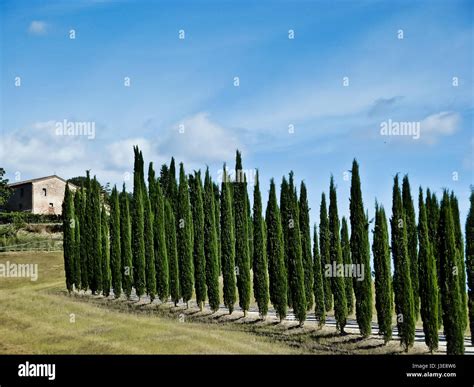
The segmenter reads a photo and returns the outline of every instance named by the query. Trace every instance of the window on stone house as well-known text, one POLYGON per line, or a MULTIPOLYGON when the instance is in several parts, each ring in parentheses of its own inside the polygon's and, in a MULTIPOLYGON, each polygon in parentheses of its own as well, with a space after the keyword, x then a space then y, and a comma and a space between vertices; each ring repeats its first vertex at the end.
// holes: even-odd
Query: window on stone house
POLYGON ((48 189, 44 188, 41 190, 43 191, 43 195, 46 196, 47 196, 47 190, 48 189))

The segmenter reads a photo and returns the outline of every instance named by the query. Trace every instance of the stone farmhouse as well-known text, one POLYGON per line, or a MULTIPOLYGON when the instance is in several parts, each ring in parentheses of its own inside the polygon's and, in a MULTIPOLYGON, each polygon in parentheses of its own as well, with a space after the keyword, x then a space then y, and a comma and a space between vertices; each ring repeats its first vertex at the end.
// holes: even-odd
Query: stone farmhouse
MULTIPOLYGON (((44 177, 28 180, 13 183, 8 185, 13 191, 4 209, 11 211, 21 211, 30 212, 34 214, 50 214, 61 215, 62 211, 62 206, 66 184, 66 180, 56 175, 53 175, 44 177)), ((75 190, 78 188, 74 185, 69 183, 70 190, 75 190)))

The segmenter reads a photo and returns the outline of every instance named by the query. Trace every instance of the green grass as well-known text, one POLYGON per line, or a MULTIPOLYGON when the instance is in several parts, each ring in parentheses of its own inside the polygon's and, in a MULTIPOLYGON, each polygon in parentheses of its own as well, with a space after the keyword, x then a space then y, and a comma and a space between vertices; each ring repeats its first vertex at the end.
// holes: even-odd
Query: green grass
POLYGON ((250 354, 291 353, 295 351, 290 346, 247 332, 234 329, 230 326, 196 322, 179 322, 175 319, 140 313, 124 313, 93 302, 82 302, 73 296, 68 296, 64 291, 64 280, 62 258, 62 253, 22 253, 0 253, 0 264, 8 261, 16 263, 37 263, 39 268, 38 280, 33 282, 25 278, 0 278, 0 353, 13 354, 124 354, 182 354, 241 353, 250 354), (71 322, 73 316, 76 322, 71 322))

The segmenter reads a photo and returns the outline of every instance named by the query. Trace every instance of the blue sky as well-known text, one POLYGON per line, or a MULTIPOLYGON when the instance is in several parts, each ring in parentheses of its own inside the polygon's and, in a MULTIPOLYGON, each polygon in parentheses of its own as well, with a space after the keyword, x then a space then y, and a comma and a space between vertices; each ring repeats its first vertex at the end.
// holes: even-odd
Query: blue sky
POLYGON ((131 171, 134 143, 143 147, 145 159, 159 165, 174 156, 190 170, 207 166, 216 179, 224 161, 233 168, 236 147, 242 150, 245 169, 259 168, 264 201, 272 175, 279 184, 282 175, 294 170, 297 181, 304 180, 308 187, 313 222, 317 219, 321 191, 328 191, 330 173, 335 176, 341 215, 347 215, 350 182, 343 179, 355 156, 360 164, 365 204, 372 215, 376 197, 390 213, 393 175, 408 173, 415 198, 419 184, 440 193, 444 187, 454 190, 459 197, 462 217, 467 215, 469 186, 474 183, 473 86, 473 3, 469 1, 220 1, 1 1, 1 163, 11 180, 31 178, 55 173, 66 178, 82 174, 89 168, 101 181, 121 184, 131 171), (95 122, 95 138, 55 135, 54 124, 63 120, 95 122), (420 138, 380 135, 380 124, 389 121, 421 123, 420 138), (130 87, 124 87, 124 77, 130 77, 130 87), (294 30, 294 39, 288 39, 288 30, 294 30), (15 86, 15 77, 21 77, 21 86, 15 86), (239 77, 240 86, 234 87, 234 77, 239 77), (184 30, 185 39, 179 39, 179 30, 184 30), (453 86, 453 76, 458 78, 458 87, 453 86), (72 28, 77 38, 68 38, 72 28), (289 133, 288 126, 293 125, 295 133, 289 133), (342 84, 345 76, 350 84, 342 84))

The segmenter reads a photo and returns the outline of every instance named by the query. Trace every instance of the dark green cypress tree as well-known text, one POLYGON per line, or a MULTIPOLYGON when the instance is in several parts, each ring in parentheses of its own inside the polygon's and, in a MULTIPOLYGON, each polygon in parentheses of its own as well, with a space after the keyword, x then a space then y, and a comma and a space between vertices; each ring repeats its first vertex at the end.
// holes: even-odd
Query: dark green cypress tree
MULTIPOLYGON (((347 221, 345 217, 342 218, 341 235, 341 246, 343 261, 347 268, 352 265, 352 261, 350 249, 350 245, 348 227, 347 221)), ((348 313, 349 314, 353 313, 354 298, 353 293, 353 277, 347 277, 344 279, 345 283, 346 298, 348 313)))
POLYGON ((79 219, 79 223, 80 257, 81 289, 85 291, 87 290, 89 286, 88 257, 87 235, 86 224, 85 214, 86 208, 86 194, 82 185, 80 189, 76 194, 77 197, 80 204, 78 207, 80 209, 76 212, 79 219))
POLYGON ((119 195, 116 186, 113 187, 110 199, 110 263, 112 282, 112 287, 115 298, 120 298, 122 287, 122 263, 121 240, 120 219, 121 215, 120 212, 119 195))
POLYGON ((101 215, 101 245, 102 255, 101 259, 102 271, 102 287, 103 295, 107 297, 110 295, 111 283, 111 277, 110 256, 109 221, 106 211, 104 206, 102 206, 101 215))
POLYGON ((221 264, 221 241, 220 218, 220 196, 219 187, 217 183, 212 183, 213 185, 214 200, 215 212, 215 224, 217 236, 217 241, 218 245, 217 252, 218 271, 219 275, 222 271, 221 264))
POLYGON ((402 344, 406 351, 413 345, 415 334, 415 323, 413 293, 411 285, 411 281, 410 264, 407 247, 407 230, 405 217, 403 209, 402 200, 398 179, 398 174, 394 179, 392 216, 391 221, 391 241, 392 253, 394 264, 394 280, 393 282, 395 298, 395 308, 397 315, 397 320, 398 334, 402 344))
POLYGON ((190 204, 188 181, 184 171, 184 166, 180 162, 180 173, 178 194, 177 217, 177 241, 178 253, 179 271, 180 277, 179 281, 180 287, 180 293, 184 301, 187 305, 193 294, 194 279, 193 256, 193 231, 192 214, 190 204))
POLYGON ((163 302, 167 301, 169 294, 169 283, 168 260, 166 248, 165 233, 164 206, 164 201, 161 183, 156 179, 153 167, 153 163, 149 163, 148 178, 149 194, 151 209, 153 216, 153 230, 155 263, 156 285, 157 297, 163 302))
POLYGON ((81 253, 80 230, 80 221, 82 209, 82 194, 79 188, 75 190, 73 202, 74 206, 74 285, 76 290, 81 289, 81 253))
POLYGON ((144 234, 145 256, 145 270, 146 292, 150 298, 150 303, 155 299, 157 286, 156 279, 155 254, 154 247, 155 242, 153 228, 154 220, 149 197, 146 191, 143 192, 144 204, 144 234))
POLYGON ((423 192, 420 186, 419 193, 419 215, 418 230, 419 252, 418 256, 419 272, 419 292, 421 304, 420 310, 423 323, 423 329, 425 338, 425 342, 431 352, 437 350, 438 346, 438 289, 436 264, 429 238, 428 223, 425 206, 423 198, 423 192))
POLYGON ((451 192, 450 199, 451 208, 454 225, 455 242, 456 244, 458 263, 457 265, 458 269, 458 273, 459 287, 461 295, 461 320, 463 324, 463 335, 467 325, 467 308, 466 285, 466 269, 464 259, 464 243, 462 230, 459 209, 458 201, 456 197, 453 192, 451 192))
POLYGON ((221 216, 220 222, 221 226, 221 251, 223 282, 223 292, 224 304, 228 309, 230 314, 232 314, 236 298, 235 260, 235 248, 234 225, 232 200, 231 191, 232 184, 226 170, 226 167, 224 163, 223 172, 223 178, 221 190, 221 201, 220 199, 221 208, 220 212, 221 216))
POLYGON ((94 294, 96 290, 94 283, 94 252, 92 234, 94 214, 93 203, 93 192, 92 185, 90 177, 90 172, 86 170, 85 195, 84 224, 83 230, 84 232, 84 238, 80 239, 84 241, 85 250, 86 254, 87 272, 87 279, 88 277, 87 285, 90 290, 94 294))
POLYGON ((362 337, 367 337, 371 334, 372 311, 372 290, 370 260, 370 250, 368 236, 368 222, 365 214, 362 196, 359 172, 359 165, 354 158, 352 166, 350 205, 351 240, 350 241, 352 262, 360 267, 364 272, 364 279, 361 281, 354 280, 354 288, 356 300, 356 317, 362 337))
POLYGON ((383 335, 385 344, 392 339, 392 320, 393 302, 391 269, 390 258, 390 250, 387 221, 384 208, 376 203, 375 208, 375 223, 372 249, 374 261, 375 281, 375 297, 377 316, 377 320, 379 328, 378 335, 383 335))
POLYGON ((283 243, 284 252, 284 256, 285 270, 287 278, 287 301, 290 308, 292 307, 291 293, 289 273, 288 262, 288 250, 289 246, 288 242, 289 226, 290 221, 291 223, 290 204, 290 200, 289 187, 288 182, 285 176, 283 176, 281 185, 280 190, 280 209, 282 226, 284 245, 283 243))
POLYGON ((177 251, 176 232, 176 223, 172 207, 169 200, 165 198, 164 204, 165 220, 166 242, 169 271, 169 290, 172 300, 176 307, 180 298, 179 275, 179 268, 177 251))
POLYGON ((233 188, 233 197, 235 228, 235 263, 237 270, 237 286, 239 297, 239 305, 243 311, 245 317, 249 308, 250 300, 250 261, 248 243, 249 236, 248 231, 247 194, 247 185, 242 166, 241 154, 237 149, 236 154, 236 164, 235 169, 236 179, 233 188))
POLYGON ((63 222, 63 243, 64 265, 66 281, 66 286, 69 293, 73 291, 75 275, 74 271, 75 265, 74 259, 75 253, 75 231, 74 233, 75 221, 73 195, 69 187, 69 184, 66 184, 64 198, 62 206, 63 222))
POLYGON ((275 309, 277 315, 281 321, 286 317, 287 311, 287 278, 285 266, 284 249, 284 243, 282 227, 282 223, 280 217, 280 213, 277 202, 275 184, 273 179, 271 179, 269 197, 266 210, 266 235, 267 241, 266 245, 268 261, 270 299, 275 309))
POLYGON ((440 267, 438 250, 438 240, 437 231, 439 220, 439 203, 436 196, 434 192, 432 194, 428 187, 425 201, 426 205, 426 210, 428 222, 428 228, 429 238, 433 253, 436 263, 438 282, 438 330, 442 325, 442 316, 443 312, 441 300, 441 286, 440 267))
POLYGON ((146 288, 146 264, 145 241, 145 205, 144 200, 145 192, 143 192, 143 183, 144 179, 143 174, 143 165, 138 147, 134 147, 135 155, 134 181, 133 198, 132 232, 133 272, 134 285, 136 293, 139 298, 145 294, 146 288))
POLYGON ((125 184, 123 184, 123 189, 120 195, 119 202, 120 200, 120 236, 121 248, 122 288, 128 300, 129 299, 132 291, 133 282, 133 272, 132 249, 132 243, 131 236, 132 238, 131 224, 128 194, 125 189, 125 184))
POLYGON ((420 304, 418 286, 419 288, 418 279, 418 247, 417 230, 416 217, 411 192, 408 175, 405 175, 402 184, 402 199, 406 222, 407 236, 407 246, 410 263, 410 270, 414 301, 415 321, 418 320, 420 304))
POLYGON ((331 289, 334 296, 334 311, 337 329, 343 334, 346 323, 347 317, 347 305, 342 253, 341 247, 340 236, 339 232, 340 228, 337 205, 337 196, 333 176, 331 176, 330 183, 330 194, 329 217, 330 243, 330 256, 333 269, 331 280, 331 289))
POLYGON ((200 172, 195 172, 194 176, 190 176, 190 189, 193 219, 194 243, 193 249, 194 269, 194 279, 196 301, 201 311, 203 308, 203 304, 205 303, 207 290, 206 287, 206 273, 204 243, 204 215, 202 187, 201 175, 200 172))
POLYGON ((206 264, 205 262, 206 274, 206 281, 209 304, 212 311, 215 312, 219 309, 220 300, 219 291, 219 274, 218 251, 217 229, 215 213, 215 206, 214 187, 209 172, 209 168, 207 168, 205 176, 204 193, 204 245, 206 264))
POLYGON ((178 194, 178 188, 176 176, 176 172, 175 161, 173 157, 172 158, 170 164, 168 176, 167 188, 166 197, 169 199, 172 206, 175 217, 175 220, 178 220, 178 199, 179 201, 178 194))
POLYGON ((438 250, 440 267, 441 285, 441 296, 443 308, 443 323, 447 344, 447 354, 459 355, 464 353, 464 325, 462 321, 462 299, 459 287, 459 266, 458 251, 456 247, 455 235, 455 231, 449 195, 445 189, 441 203, 438 230, 438 250))
POLYGON ((321 198, 320 212, 319 245, 320 245, 321 265, 323 283, 325 302, 325 307, 326 313, 332 309, 332 298, 333 298, 331 290, 331 278, 325 275, 327 265, 330 265, 330 251, 329 228, 329 223, 327 211, 326 198, 324 191, 321 198))
POLYGON ((91 215, 91 228, 90 232, 91 236, 91 253, 93 265, 93 273, 91 287, 93 294, 102 291, 102 267, 103 269, 102 258, 103 253, 102 249, 101 210, 100 186, 95 177, 95 175, 91 185, 92 194, 91 197, 91 207, 92 211, 91 215))
POLYGON ((169 169, 167 165, 166 164, 162 164, 160 171, 160 175, 159 180, 158 178, 162 190, 162 194, 167 198, 168 191, 169 177, 169 169))
POLYGON ((309 214, 309 210, 306 185, 301 181, 299 205, 299 218, 301 233, 301 240, 303 260, 304 277, 305 291, 307 310, 313 309, 313 283, 314 279, 313 266, 313 259, 311 249, 311 235, 309 214))
POLYGON ((268 311, 269 293, 268 270, 265 236, 264 221, 262 217, 262 202, 259 183, 258 169, 256 172, 253 199, 254 199, 253 212, 253 261, 253 287, 255 299, 257 303, 260 314, 264 319, 268 311))
POLYGON ((471 344, 474 345, 474 188, 471 186, 470 203, 470 207, 466 222, 465 228, 466 248, 466 266, 467 270, 468 290, 468 295, 469 317, 471 336, 471 344))
POLYGON ((324 287, 323 273, 321 261, 321 257, 319 249, 317 227, 315 222, 314 226, 313 243, 313 263, 314 283, 313 287, 314 291, 315 309, 315 316, 318 321, 319 327, 321 327, 325 324, 326 314, 325 306, 324 287))
POLYGON ((288 225, 289 229, 288 236, 288 264, 289 284, 291 292, 292 303, 293 311, 301 326, 303 326, 306 316, 306 300, 305 293, 304 274, 302 257, 301 236, 299 222, 298 200, 293 181, 293 172, 290 172, 289 183, 290 207, 290 221, 288 225))
MULTIPOLYGON (((249 263, 249 268, 253 268, 253 222, 252 211, 249 197, 247 189, 245 190, 246 202, 247 209, 248 223, 247 229, 248 239, 249 263)), ((245 174, 244 176, 244 181, 247 187, 247 179, 245 174)))

